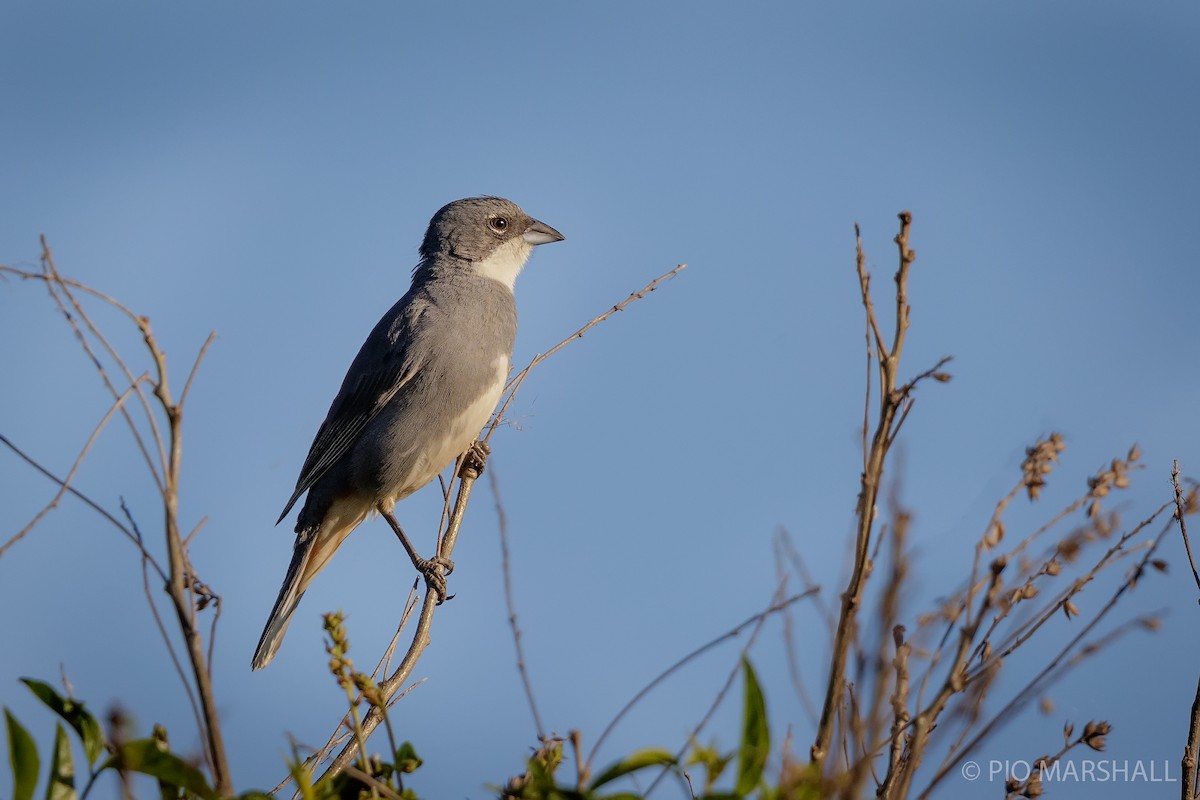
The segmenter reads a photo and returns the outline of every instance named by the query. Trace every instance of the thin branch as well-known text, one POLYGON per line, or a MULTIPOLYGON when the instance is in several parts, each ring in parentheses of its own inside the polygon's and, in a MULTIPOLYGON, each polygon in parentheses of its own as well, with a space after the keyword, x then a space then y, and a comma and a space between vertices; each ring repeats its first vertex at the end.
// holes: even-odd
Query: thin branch
MULTIPOLYGON (((194 683, 183 682, 198 723, 215 789, 221 796, 231 796, 233 791, 211 677, 212 635, 207 655, 197 625, 197 611, 208 603, 216 603, 211 630, 213 635, 220 616, 220 597, 199 581, 188 559, 186 545, 180 533, 178 510, 182 453, 182 400, 176 404, 170 390, 166 352, 157 344, 148 318, 136 314, 113 298, 59 274, 47 241, 42 237, 41 274, 0 266, 0 273, 41 281, 116 402, 87 443, 66 479, 60 481, 27 457, 20 455, 61 486, 50 510, 68 490, 86 501, 135 541, 142 556, 143 582, 154 616, 178 671, 184 673, 150 591, 148 568, 152 564, 164 582, 179 624, 194 683), (130 524, 128 528, 68 485, 102 426, 115 411, 123 416, 160 494, 168 563, 166 573, 150 555, 128 508, 121 503, 130 524), (135 379, 125 360, 102 332, 77 297, 76 290, 97 299, 119 312, 135 325, 154 364, 153 390, 158 413, 141 385, 146 376, 135 379), (155 460, 124 402, 130 392, 137 396, 158 452, 155 460), (92 345, 95 341, 129 383, 126 393, 117 392, 106 365, 92 345)), ((199 351, 185 385, 185 398, 212 338, 211 334, 199 351)), ((6 439, 6 445, 20 454, 6 439)))
MULTIPOLYGON (((1187 740, 1181 762, 1183 777, 1181 788, 1181 799, 1192 800, 1197 796, 1197 765, 1200 760, 1200 677, 1197 686, 1190 714, 1187 740)), ((1180 483, 1180 472, 1178 460, 1173 460, 1172 481, 1174 492, 1175 516, 1197 586, 1200 590, 1200 578, 1192 554, 1185 519, 1188 511, 1180 483)))
MULTIPOLYGON (((739 656, 721 688, 698 723, 691 730, 683 743, 676 752, 674 760, 679 763, 688 749, 698 738, 726 697, 738 675, 742 670, 742 664, 756 640, 770 614, 785 610, 791 603, 819 590, 815 587, 788 598, 782 598, 787 583, 781 582, 773 596, 771 605, 754 619, 753 627, 745 643, 739 651, 739 656)), ((666 775, 672 771, 671 766, 664 766, 646 790, 645 795, 647 798, 666 775)), ((599 740, 593 751, 593 756, 599 746, 599 740)), ((592 765, 589 759, 588 768, 592 765)))
POLYGON ((502 570, 508 619, 513 638, 517 662, 517 667, 531 712, 539 740, 545 740, 545 729, 539 713, 533 689, 526 666, 521 640, 521 631, 518 624, 512 590, 512 581, 510 555, 508 543, 507 518, 503 505, 494 466, 488 472, 497 516, 502 559, 502 570))
MULTIPOLYGON (((390 662, 405 627, 416 605, 417 599, 416 590, 420 578, 416 578, 411 588, 405 602, 401 618, 389 645, 377 663, 371 675, 372 681, 377 681, 379 674, 390 670, 390 662)), ((311 773, 317 765, 323 763, 334 748, 345 741, 350 735, 347 731, 350 721, 350 712, 348 711, 338 723, 322 748, 315 751, 304 760, 304 767, 311 773)), ((389 708, 425 679, 421 680, 392 697, 388 702, 389 708)), ((294 778, 289 774, 278 783, 271 791, 272 795, 276 794, 294 778)), ((360 691, 354 702, 359 703, 363 699, 360 691)))
POLYGON ((829 675, 819 723, 809 754, 819 770, 823 769, 832 739, 836 713, 844 693, 847 658, 853 645, 857 640, 857 618, 870 569, 870 545, 876 514, 877 497, 882 484, 885 460, 894 437, 896 416, 902 409, 906 395, 897 389, 897 373, 908 324, 907 283, 909 270, 916 255, 908 246, 912 214, 906 211, 899 213, 900 231, 895 238, 899 253, 899 266, 895 277, 897 310, 894 338, 890 351, 886 347, 876 319, 860 238, 856 233, 856 267, 864 309, 876 338, 880 376, 878 416, 861 482, 856 513, 858 517, 853 565, 842 600, 832 651, 829 675))
MULTIPOLYGON (((94 428, 73 463, 65 478, 60 481, 54 478, 60 487, 53 497, 26 525, 7 541, 0 546, 0 557, 17 542, 24 538, 43 518, 58 506, 62 498, 70 489, 70 484, 94 443, 113 415, 123 408, 125 402, 134 391, 136 384, 146 379, 144 375, 122 393, 117 398, 94 428)), ((17 450, 8 440, 1 437, 13 450, 17 450)))
POLYGON ((876 315, 870 290, 870 274, 867 268, 866 257, 862 242, 859 224, 854 225, 855 235, 856 263, 856 271, 859 281, 861 298, 864 308, 867 326, 873 335, 880 362, 888 358, 889 354, 876 315))
MULTIPOLYGON (((792 684, 811 723, 815 726, 817 719, 816 709, 804 683, 798 663, 793 621, 790 609, 785 609, 782 613, 782 631, 789 674, 792 684)), ((782 585, 786 579, 785 550, 791 546, 790 540, 786 545, 783 540, 789 538, 786 529, 779 527, 773 542, 774 547, 778 583, 782 585)), ((800 575, 806 589, 813 585, 806 575, 800 575)), ((818 604, 820 600, 818 595, 815 600, 818 604)))
MULTIPOLYGON (((1038 674, 1025 685, 971 740, 953 759, 941 766, 930 782, 918 797, 926 798, 935 786, 989 735, 1033 694, 1047 676, 1059 667, 1076 645, 1093 630, 1098 623, 1104 619, 1124 594, 1134 586, 1172 526, 1168 524, 1154 538, 1146 553, 1131 575, 1126 578, 1107 602, 1087 624, 1073 637, 1069 640, 1038 674)), ((1143 528, 1162 512, 1161 508, 1137 527, 1143 528)))
POLYGON ((150 583, 147 565, 149 561, 148 553, 145 549, 142 534, 123 497, 119 499, 120 507, 136 536, 143 553, 142 563, 143 590, 159 633, 167 649, 169 656, 183 687, 198 729, 202 731, 204 727, 203 718, 192 686, 188 679, 180 659, 159 610, 150 583))
POLYGON ((536 355, 524 369, 510 380, 505 389, 507 396, 491 422, 483 441, 487 442, 503 418, 504 413, 527 376, 533 369, 572 342, 583 337, 586 332, 615 314, 622 311, 635 301, 643 298, 657 289, 660 284, 678 274, 689 265, 682 263, 652 281, 640 290, 632 293, 628 297, 605 312, 595 317, 575 332, 561 341, 545 353, 536 355))
POLYGON ((603 743, 623 718, 649 693, 677 671, 719 645, 740 635, 742 631, 748 627, 756 625, 766 618, 803 599, 817 594, 821 587, 815 586, 773 603, 764 610, 748 618, 731 629, 689 653, 661 672, 627 702, 605 728, 590 751, 586 763, 590 767, 603 743))
POLYGON ((1174 492, 1176 511, 1176 516, 1191 570, 1198 589, 1200 591, 1200 573, 1197 569, 1193 556, 1187 531, 1185 518, 1187 514, 1187 508, 1179 479, 1180 473, 1178 459, 1173 462, 1172 480, 1174 492))
MULTIPOLYGON (((138 548, 143 559, 147 560, 155 569, 161 579, 166 581, 166 573, 149 552, 145 548, 139 537, 112 514, 86 495, 71 486, 66 486, 67 492, 83 502, 109 522, 130 540, 138 548)), ((67 482, 55 475, 18 447, 5 436, 0 435, 0 442, 9 448, 19 457, 40 473, 62 487, 67 482)))
MULTIPOLYGON (((50 249, 43 235, 41 240, 43 273, 40 277, 82 347, 95 366, 104 385, 115 398, 117 393, 105 367, 94 351, 76 320, 78 317, 120 370, 127 382, 134 383, 133 372, 97 326, 72 292, 72 288, 83 285, 64 279, 58 272, 50 249), (68 302, 73 312, 67 308, 68 302)), ((160 492, 164 489, 162 472, 167 469, 165 448, 156 418, 148 399, 139 385, 137 394, 156 446, 159 460, 155 463, 131 415, 127 411, 122 414, 160 492)), ((141 319, 124 305, 94 290, 84 290, 128 316, 137 326, 141 319)))
POLYGON ((215 787, 220 794, 232 794, 233 790, 211 678, 201 636, 196 628, 195 605, 189 598, 192 582, 178 522, 179 485, 182 456, 182 411, 172 397, 165 353, 158 345, 147 317, 137 317, 137 326, 156 366, 157 380, 155 391, 168 422, 169 454, 164 475, 163 505, 165 542, 168 554, 169 572, 167 591, 172 601, 183 637, 200 701, 204 719, 203 733, 206 740, 215 787))
MULTIPOLYGON (((874 770, 874 760, 868 752, 866 742, 878 741, 885 726, 885 702, 890 684, 891 669, 901 672, 900 664, 907 656, 901 656, 903 626, 895 624, 899 617, 900 595, 907 579, 908 557, 904 549, 912 517, 892 498, 894 523, 891 527, 891 570, 880 597, 877 621, 878 637, 873 658, 872 695, 867 711, 869 717, 864 721, 856 712, 851 721, 857 729, 860 747, 859 756, 848 771, 847 796, 861 796, 868 767, 880 791, 880 796, 886 797, 886 784, 882 785, 874 770), (888 658, 889 640, 895 644, 896 656, 888 658)), ((895 712, 897 704, 896 696, 902 692, 898 673, 897 685, 891 699, 891 707, 895 712)), ((889 761, 888 777, 893 773, 893 762, 889 761)), ((893 716, 893 732, 897 719, 893 716)))
POLYGON ((212 331, 208 336, 199 351, 190 371, 179 399, 178 406, 181 411, 185 405, 189 393, 202 361, 208 350, 217 337, 216 331, 212 331))

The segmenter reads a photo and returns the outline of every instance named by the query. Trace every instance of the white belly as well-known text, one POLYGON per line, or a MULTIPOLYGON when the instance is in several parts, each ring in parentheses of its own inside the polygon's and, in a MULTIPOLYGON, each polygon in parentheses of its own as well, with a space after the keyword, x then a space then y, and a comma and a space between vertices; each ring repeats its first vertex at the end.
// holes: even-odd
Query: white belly
POLYGON ((507 356, 501 355, 493 362, 495 378, 491 386, 464 411, 449 423, 441 436, 435 437, 431 445, 421 452, 415 462, 412 470, 398 492, 392 499, 393 503, 402 499, 428 483, 465 451, 480 433, 498 404, 508 377, 510 362, 507 356))

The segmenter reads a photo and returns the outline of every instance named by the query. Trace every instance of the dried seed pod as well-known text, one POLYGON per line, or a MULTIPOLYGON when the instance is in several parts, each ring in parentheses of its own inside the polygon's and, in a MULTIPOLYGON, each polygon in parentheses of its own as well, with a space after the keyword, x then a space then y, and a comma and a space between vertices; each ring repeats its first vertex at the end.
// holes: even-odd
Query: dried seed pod
POLYGON ((1105 736, 1112 731, 1111 725, 1106 721, 1102 720, 1100 721, 1092 721, 1087 724, 1081 737, 1082 742, 1092 749, 1098 751, 1104 751, 1106 744, 1105 736))

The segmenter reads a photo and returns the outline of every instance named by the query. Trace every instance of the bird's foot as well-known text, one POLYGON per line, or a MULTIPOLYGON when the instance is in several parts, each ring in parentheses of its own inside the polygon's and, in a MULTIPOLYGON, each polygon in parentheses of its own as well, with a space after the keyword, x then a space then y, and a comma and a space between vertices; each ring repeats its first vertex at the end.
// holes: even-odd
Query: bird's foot
POLYGON ((459 472, 460 477, 466 478, 477 479, 483 472, 486 461, 492 449, 486 442, 480 440, 473 443, 467 451, 459 472))
POLYGON ((447 586, 446 577, 454 571, 454 562, 442 556, 436 556, 432 559, 425 559, 421 558, 414 561, 414 566, 423 576, 428 587, 435 591, 437 598, 437 604, 440 605, 447 600, 452 599, 454 595, 447 595, 447 586))

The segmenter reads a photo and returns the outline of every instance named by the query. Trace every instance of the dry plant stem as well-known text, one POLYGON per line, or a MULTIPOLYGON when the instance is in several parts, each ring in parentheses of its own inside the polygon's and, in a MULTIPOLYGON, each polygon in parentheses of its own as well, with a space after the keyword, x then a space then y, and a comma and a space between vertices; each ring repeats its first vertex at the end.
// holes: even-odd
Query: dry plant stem
POLYGON ((903 749, 903 732, 907 727, 911 719, 908 709, 908 704, 910 684, 909 680, 908 657, 911 651, 911 645, 903 640, 905 630, 902 625, 896 625, 893 629, 893 640, 895 647, 895 656, 892 662, 895 673, 894 687, 891 702, 893 721, 889 743, 888 769, 877 796, 884 797, 891 797, 891 789, 899 770, 903 749))
POLYGON ((137 324, 143 339, 155 362, 157 375, 155 393, 167 418, 168 425, 169 457, 164 474, 163 504, 166 545, 168 553, 169 575, 167 590, 175 610, 199 696, 205 721, 205 736, 215 788, 219 794, 230 795, 233 791, 211 679, 202 639, 196 626, 195 607, 189 599, 189 573, 178 521, 178 501, 182 448, 182 405, 175 402, 171 394, 165 354, 157 344, 147 318, 139 316, 137 324))
POLYGON ((1026 481, 1022 480, 1015 485, 997 504, 981 538, 975 547, 970 580, 965 598, 962 602, 962 610, 968 615, 967 620, 968 625, 971 621, 969 616, 974 595, 982 585, 979 579, 979 568, 983 554, 987 550, 984 541, 997 524, 1001 522, 1004 512, 1024 487, 1026 481))
MULTIPOLYGON (((783 597, 787 585, 781 582, 773 596, 771 604, 762 612, 733 630, 739 631, 748 625, 753 625, 752 629, 724 683, 700 721, 691 730, 683 743, 675 753, 675 763, 681 761, 688 748, 696 741, 729 692, 742 668, 742 663, 758 637, 768 617, 773 613, 783 611, 793 603, 819 590, 819 588, 810 589, 787 598, 783 597)), ((665 765, 644 793, 647 798, 673 768, 665 765)), ((592 766, 592 760, 599 748, 600 743, 616 723, 618 719, 614 719, 594 748, 588 762, 589 771, 592 766)), ((636 704, 638 697, 622 710, 622 714, 636 704)), ((724 640, 737 633, 729 632, 719 640, 724 640)), ((670 668, 669 672, 682 665, 682 661, 670 668)), ((686 658, 698 655, 700 651, 695 651, 686 658)), ((650 685, 639 695, 642 696, 650 687, 650 685)), ((660 678, 664 677, 669 673, 664 673, 660 678)))
MULTIPOLYGON (((117 366, 142 404, 146 420, 158 450, 158 462, 151 456, 135 423, 122 402, 118 406, 162 496, 168 565, 165 583, 184 641, 202 712, 201 734, 214 785, 219 794, 230 796, 233 792, 208 665, 201 636, 197 630, 192 593, 194 578, 188 568, 178 524, 178 499, 181 457, 183 403, 175 402, 170 391, 165 355, 155 340, 148 319, 137 315, 115 300, 75 281, 63 278, 57 271, 49 246, 42 236, 42 274, 31 273, 4 267, 0 272, 42 281, 115 400, 120 398, 105 366, 91 346, 79 320, 117 366), (77 289, 99 299, 123 314, 136 325, 155 365, 153 379, 154 393, 168 426, 168 439, 164 441, 160 424, 149 399, 125 362, 95 324, 71 290, 77 289)), ((206 342, 194 364, 189 379, 193 377, 208 346, 206 342)), ((149 557, 139 540, 144 559, 149 557)))
MULTIPOLYGON (((378 684, 382 701, 386 706, 410 674, 421 654, 429 643, 428 633, 430 629, 434 610, 437 604, 437 594, 433 589, 427 589, 418 621, 416 634, 408 650, 392 675, 386 680, 378 684)), ((322 776, 322 780, 337 774, 344 770, 353 760, 358 753, 357 741, 350 739, 322 776)), ((378 707, 373 706, 363 720, 361 727, 364 741, 370 736, 382 721, 383 711, 378 707)))
MULTIPOLYGON (((404 610, 396 631, 383 655, 378 662, 371 675, 372 681, 376 681, 381 670, 386 671, 389 667, 391 658, 412 613, 415 609, 417 600, 416 591, 420 581, 419 577, 414 581, 404 606, 404 610)), ((304 761, 304 767, 311 772, 315 767, 326 759, 333 748, 345 741, 350 735, 347 730, 351 723, 351 715, 347 712, 321 749, 314 752, 304 761)), ((293 779, 290 773, 271 790, 272 795, 276 794, 293 779)), ((416 684, 396 694, 388 702, 389 708, 415 687, 416 684)), ((361 691, 354 699, 355 706, 363 700, 361 691)), ((295 796, 300 795, 298 789, 295 796)))
MULTIPOLYGON (((113 415, 124 407, 124 403, 135 389, 132 385, 120 395, 95 427, 63 480, 54 479, 60 487, 51 500, 19 531, 0 546, 0 557, 17 542, 24 538, 44 517, 58 506, 64 496, 70 489, 70 484, 94 443, 113 415)), ((15 450, 17 449, 4 438, 5 443, 15 450)), ((137 379, 138 384, 145 379, 146 375, 137 379)))
MULTIPOLYGON (((1200 677, 1198 683, 1190 715, 1187 740, 1181 763, 1183 778, 1181 788, 1181 799, 1192 800, 1197 796, 1197 764, 1200 759, 1200 677)), ((1173 461, 1172 480, 1174 490, 1175 516, 1198 589, 1200 589, 1200 576, 1197 572, 1193 559, 1186 527, 1186 510, 1179 478, 1180 474, 1179 464, 1177 460, 1173 461)))
MULTIPOLYGON (((1123 553, 1128 554, 1125 545, 1156 519, 1170 505, 1169 501, 1155 511, 1152 515, 1124 534, 1099 560, 1086 575, 1078 579, 1035 616, 1036 622, 1030 631, 1014 644, 1003 646, 996 651, 966 677, 965 684, 976 685, 994 676, 1004 660, 1022 644, 1050 617, 1062 610, 1067 602, 1099 573, 1123 553)), ((1149 553, 1134 570, 1131 577, 1121 586, 1095 619, 1082 629, 1075 639, 984 728, 984 733, 990 732, 1003 718, 1036 690, 1056 680, 1052 676, 1102 647, 1125 631, 1125 626, 1120 626, 1097 642, 1083 647, 1078 655, 1065 663, 1061 659, 1086 636, 1104 614, 1108 613, 1125 590, 1130 588, 1140 574, 1166 530, 1148 546, 1149 553)), ((960 750, 970 731, 968 724, 948 752, 939 770, 938 775, 950 769, 982 739, 978 735, 965 750, 960 750)), ((1138 619, 1133 624, 1143 624, 1144 620, 1138 619)))
POLYGON ((1178 460, 1174 460, 1173 464, 1172 477, 1176 510, 1176 515, 1185 549, 1198 591, 1200 588, 1200 576, 1193 557, 1189 538, 1187 534, 1185 517, 1187 513, 1185 501, 1179 479, 1180 473, 1178 460))
MULTIPOLYGON (((791 537, 785 529, 781 529, 784 534, 780 539, 783 549, 805 588, 813 587, 817 585, 801 554, 795 546, 791 537)), ((836 627, 836 621, 831 609, 826 605, 822 596, 818 594, 813 597, 813 604, 825 624, 831 643, 836 627)))
MULTIPOLYGON (((1144 629, 1151 624, 1157 624, 1166 609, 1162 609, 1157 612, 1127 621, 1098 639, 1084 645, 1070 658, 1053 665, 1049 672, 1044 672, 1024 687, 1001 712, 991 719, 985 729, 972 740, 967 750, 972 751, 986 739, 1018 709, 1030 699, 1035 691, 1040 693, 1052 687, 1075 667, 1090 657, 1095 656, 1105 648, 1136 628, 1144 629)), ((967 753, 958 751, 962 741, 961 737, 954 745, 939 768, 934 781, 923 790, 918 798, 927 798, 939 780, 944 779, 967 753)))
POLYGON ((513 638, 517 662, 517 666, 533 719, 539 740, 545 740, 545 730, 538 709, 532 685, 527 671, 512 591, 511 563, 508 543, 507 518, 502 501, 494 465, 488 472, 497 515, 502 559, 502 570, 508 619, 513 638))
MULTIPOLYGON (((889 660, 887 656, 890 648, 889 641, 897 638, 893 627, 899 616, 900 594, 907 574, 907 559, 904 549, 911 518, 904 510, 894 513, 895 521, 891 538, 891 571, 881 596, 876 624, 879 626, 879 638, 875 647, 872 681, 873 694, 867 710, 871 717, 865 722, 866 734, 863 733, 864 722, 856 712, 852 720, 861 741, 858 757, 852 763, 845 792, 846 797, 860 797, 866 780, 868 768, 874 768, 874 753, 867 748, 866 742, 880 741, 885 724, 885 697, 891 684, 891 670, 895 668, 895 659, 889 660)), ((894 712, 896 705, 894 695, 891 707, 894 712)), ((899 650, 900 642, 895 640, 895 647, 899 650)), ((889 777, 893 767, 889 760, 889 777)))
POLYGON ((386 798, 389 800, 404 800, 404 798, 378 779, 359 768, 352 765, 346 768, 346 773, 370 788, 371 792, 371 796, 378 796, 386 798))
POLYGON ((752 616, 728 631, 686 655, 658 675, 629 700, 606 727, 592 748, 585 762, 585 768, 589 771, 600 748, 608 736, 633 707, 643 699, 647 694, 677 671, 712 649, 727 641, 740 635, 745 628, 759 624, 767 617, 807 597, 815 596, 821 588, 814 586, 771 605, 763 611, 752 616))
POLYGON ((1032 637, 1036 631, 1052 617, 1060 611, 1064 604, 1077 594, 1107 566, 1127 551, 1124 546, 1170 506, 1172 502, 1165 502, 1152 515, 1119 538, 1115 544, 1106 551, 1089 572, 1081 576, 1054 598, 1040 614, 1035 614, 1028 623, 1007 637, 993 652, 991 656, 976 668, 976 672, 982 672, 1010 655, 1032 637))
MULTIPOLYGON (((782 612, 784 645, 790 679, 806 714, 812 724, 816 725, 816 709, 804 683, 798 663, 793 621, 790 609, 786 609, 782 612)), ((778 528, 774 542, 777 575, 777 583, 781 584, 786 580, 785 551, 787 545, 782 541, 789 536, 784 528, 778 528)), ((813 585, 807 575, 800 575, 806 589, 813 585)), ((815 599, 819 602, 819 596, 815 599)))
POLYGON ((893 423, 906 395, 897 391, 897 373, 908 324, 907 286, 909 270, 916 254, 908 247, 911 218, 909 211, 899 214, 900 232, 895 238, 899 253, 899 266, 896 275, 896 319, 894 335, 890 350, 884 340, 875 313, 869 287, 870 283, 860 237, 856 236, 856 264, 864 308, 875 339, 880 377, 879 398, 879 415, 862 476, 857 508, 858 520, 853 568, 842 601, 833 647, 829 677, 817 733, 809 754, 819 770, 823 769, 833 732, 835 711, 844 692, 846 663, 849 651, 857 636, 857 617, 867 576, 871 533, 875 517, 876 502, 882 479, 885 458, 894 436, 893 423))
POLYGON ((576 766, 577 778, 576 789, 581 792, 584 790, 590 775, 585 765, 582 753, 582 735, 579 730, 574 729, 569 732, 568 737, 571 744, 576 766))
POLYGON ((544 353, 534 357, 526 367, 509 381, 505 388, 507 395, 503 403, 494 416, 483 441, 487 443, 503 418, 505 412, 524 380, 533 369, 570 343, 583 337, 586 332, 636 301, 643 298, 657 289, 659 285, 687 268, 688 264, 682 263, 656 278, 640 290, 632 293, 624 300, 596 317, 544 353))
MULTIPOLYGON (((162 580, 166 581, 166 573, 149 552, 145 549, 141 540, 112 514, 86 495, 71 486, 67 485, 67 492, 81 501, 109 522, 127 537, 140 551, 143 559, 149 560, 162 580)), ((61 486, 67 483, 64 479, 59 478, 18 447, 5 436, 0 435, 0 442, 9 448, 19 457, 47 478, 61 486)))
POLYGON ((1181 789, 1181 799, 1186 800, 1193 800, 1198 796, 1196 791, 1197 775, 1197 764, 1200 736, 1200 680, 1199 678, 1195 696, 1190 714, 1188 736, 1181 762, 1183 778, 1181 789))
MULTIPOLYGON (((951 759, 942 765, 929 784, 922 791, 918 798, 927 798, 937 784, 984 740, 1041 686, 1045 678, 1060 667, 1067 656, 1107 615, 1127 591, 1134 585, 1153 557, 1166 534, 1171 530, 1172 525, 1168 524, 1155 536, 1145 554, 1131 574, 1118 588, 1107 602, 1097 613, 1047 664, 1037 675, 1033 678, 951 759)), ((1164 505, 1136 526, 1134 530, 1142 530, 1154 521, 1165 509, 1164 505)))
MULTIPOLYGON (((1086 494, 1071 503, 1006 553, 1004 557, 1011 561, 1024 552, 1031 544, 1081 508, 1093 498, 1086 494)), ((987 578, 977 578, 977 562, 973 565, 971 582, 966 590, 966 595, 961 602, 961 608, 969 614, 971 600, 982 588, 987 578)), ((1002 506, 1006 506, 1011 498, 1021 491, 1025 485, 1023 480, 1012 491, 1009 496, 1001 501, 993 518, 993 522, 998 521, 1003 510, 1002 506)), ((946 636, 952 631, 957 619, 948 620, 946 636)), ((992 523, 989 523, 989 529, 983 534, 986 538, 992 523)), ((977 558, 982 554, 977 545, 977 558)))
POLYGON ((941 687, 929 706, 919 712, 913 721, 911 739, 902 757, 904 764, 897 781, 893 785, 894 793, 884 797, 906 798, 929 741, 930 734, 946 704, 952 696, 965 688, 967 662, 970 656, 971 646, 983 617, 996 605, 1002 585, 1001 577, 1005 564, 1001 559, 993 563, 990 584, 980 603, 980 609, 974 623, 961 631, 955 655, 941 687))
MULTIPOLYGON (((659 284, 686 268, 686 264, 680 264, 591 321, 546 352, 534 358, 527 367, 510 381, 507 387, 507 396, 480 441, 486 444, 498 426, 503 414, 530 371, 571 342, 582 337, 587 331, 656 289, 659 284)), ((427 589, 410 647, 392 675, 379 685, 380 695, 384 706, 409 676, 430 641, 429 635, 437 599, 436 592, 427 589)), ((447 520, 444 533, 440 533, 437 554, 444 558, 450 558, 458 537, 474 483, 480 474, 466 458, 460 457, 456 463, 458 490, 454 500, 453 510, 447 514, 443 509, 443 518, 447 520)), ((352 738, 345 745, 322 776, 322 780, 340 773, 353 759, 358 745, 352 738)), ((383 715, 379 708, 373 707, 363 720, 362 728, 365 740, 378 727, 383 715)), ((444 493, 448 507, 450 493, 444 493)))
MULTIPOLYGON (((158 607, 150 582, 150 577, 147 565, 148 558, 144 556, 142 562, 143 589, 157 628, 167 648, 169 656, 183 687, 199 731, 204 730, 204 721, 192 686, 188 679, 173 642, 158 607)), ((145 554, 143 535, 123 497, 120 500, 120 507, 135 535, 145 554)))
MULTIPOLYGON (((1126 544, 1138 535, 1172 504, 1167 501, 1149 517, 1122 535, 1114 545, 1108 549, 1088 572, 1076 580, 1033 616, 1030 621, 993 650, 987 658, 965 677, 964 685, 975 686, 995 675, 1004 660, 1023 644, 1051 617, 1060 612, 1071 597, 1078 593, 1102 571, 1121 557, 1134 551, 1126 549, 1126 544)), ((959 750, 971 731, 968 725, 948 752, 938 773, 953 767, 965 754, 959 750)), ((1027 695, 1040 685, 1049 684, 1051 671, 1061 669, 1061 663, 1053 663, 1022 691, 1027 695)), ((1087 655, 1106 644, 1108 638, 1124 629, 1120 627, 1099 642, 1084 647, 1080 655, 1087 655)), ((1122 586, 1101 613, 1106 613, 1131 583, 1122 586)), ((1081 641, 1099 619, 1095 619, 1081 631, 1075 642, 1081 641)), ((1135 580, 1147 561, 1143 560, 1133 573, 1135 580)), ((981 650, 977 647, 966 663, 980 656, 981 650)), ((1060 656, 1059 661, 1069 651, 1070 645, 1060 656)), ((993 629, 989 628, 984 637, 990 636, 993 629)), ((972 637, 978 641, 979 635, 975 633, 972 637)), ((969 747, 977 746, 977 739, 969 747)), ((1149 546, 1144 544, 1133 550, 1149 546)), ((998 716, 990 725, 1000 720, 998 716)), ((1018 695, 1016 702, 1024 695, 1018 695)))
MULTIPOLYGON (((133 374, 119 354, 95 324, 72 292, 72 287, 89 293, 116 309, 137 325, 140 318, 124 305, 109 297, 75 282, 64 279, 57 271, 50 248, 43 235, 41 239, 43 274, 30 276, 42 278, 47 290, 76 336, 80 344, 95 366, 105 386, 115 398, 116 391, 107 371, 89 343, 87 338, 76 320, 82 320, 87 329, 118 367, 128 383, 133 383, 133 374)), ((164 487, 162 473, 166 468, 167 457, 160 430, 148 397, 139 388, 138 397, 157 449, 158 461, 152 457, 133 419, 126 410, 122 414, 160 492, 164 487)))

